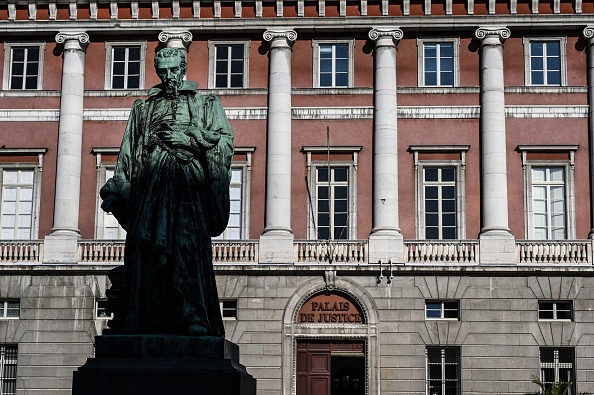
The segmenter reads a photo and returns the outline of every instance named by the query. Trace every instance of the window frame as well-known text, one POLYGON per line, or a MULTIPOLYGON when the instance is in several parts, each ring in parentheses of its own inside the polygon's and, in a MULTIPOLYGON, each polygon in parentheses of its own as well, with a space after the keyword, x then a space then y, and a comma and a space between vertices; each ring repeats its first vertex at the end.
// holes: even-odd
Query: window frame
POLYGON ((237 40, 208 40, 208 58, 209 62, 208 85, 208 89, 244 89, 249 88, 249 54, 251 46, 251 40, 235 39, 237 40), (229 87, 229 82, 226 87, 216 87, 216 47, 223 45, 243 45, 243 87, 229 87))
POLYGON ((554 381, 552 383, 560 382, 559 372, 559 368, 571 369, 572 376, 570 380, 572 383, 569 395, 576 394, 576 380, 577 376, 575 347, 539 347, 539 373, 540 381, 545 385, 552 382, 545 380, 544 369, 553 369, 554 375, 554 381), (563 362, 559 362, 559 353, 562 349, 565 352, 571 352, 572 358, 572 363, 563 362), (543 350, 553 350, 554 358, 553 362, 543 362, 542 357, 543 350))
POLYGON ((114 215, 105 212, 101 208, 102 200, 100 196, 100 190, 107 181, 107 173, 108 169, 115 168, 116 163, 115 160, 105 161, 103 159, 103 155, 112 156, 117 156, 119 153, 119 147, 113 147, 109 148, 94 148, 90 151, 96 156, 97 181, 96 196, 95 225, 94 236, 96 240, 109 240, 124 241, 126 236, 126 231, 118 224, 118 235, 122 237, 115 239, 109 239, 105 238, 105 219, 107 215, 114 215))
POLYGON ((46 44, 45 42, 4 42, 4 61, 3 84, 3 90, 14 91, 23 91, 42 90, 43 82, 44 55, 46 44), (34 89, 10 89, 10 85, 12 73, 12 49, 20 47, 38 47, 39 49, 38 69, 37 80, 37 87, 34 89))
POLYGON ((356 146, 342 146, 320 147, 304 146, 301 151, 306 153, 307 169, 307 185, 309 189, 311 201, 308 204, 308 218, 307 232, 309 240, 327 240, 325 239, 319 239, 316 228, 313 224, 317 224, 317 168, 321 168, 328 167, 329 163, 331 168, 344 167, 348 168, 348 210, 347 227, 349 234, 346 239, 330 239, 333 240, 357 240, 357 178, 358 154, 362 147, 356 146), (329 154, 331 156, 337 154, 343 154, 352 155, 352 159, 348 160, 344 159, 338 160, 330 158, 330 162, 327 160, 318 160, 313 158, 311 154, 329 154))
POLYGON ((456 233, 457 237, 454 239, 435 239, 438 240, 462 240, 466 238, 465 201, 466 184, 465 182, 466 154, 470 147, 469 145, 451 146, 435 146, 410 146, 409 149, 413 154, 414 158, 416 195, 416 235, 418 240, 429 240, 425 238, 425 222, 424 209, 425 205, 424 178, 423 176, 425 168, 433 168, 454 167, 456 176, 455 186, 456 190, 456 233), (426 153, 435 154, 439 155, 452 153, 460 155, 460 159, 421 159, 419 155, 426 153))
POLYGON ((418 58, 418 86, 421 87, 437 88, 444 87, 458 87, 460 84, 460 38, 458 37, 449 38, 445 37, 429 37, 427 38, 417 38, 418 58), (444 84, 428 85, 425 82, 425 61, 424 50, 425 44, 429 44, 431 43, 442 44, 447 43, 451 43, 453 47, 453 85, 442 85, 444 84))
POLYGON ((441 381, 442 393, 437 395, 446 395, 446 386, 444 385, 447 380, 445 366, 447 365, 445 353, 449 350, 455 351, 455 355, 456 363, 455 361, 456 369, 457 395, 462 394, 462 365, 461 348, 458 346, 444 346, 436 345, 434 346, 427 346, 425 358, 426 362, 426 367, 425 371, 426 376, 425 380, 426 394, 429 395, 435 394, 435 392, 431 392, 431 388, 430 385, 431 381, 441 381), (430 355, 429 357, 430 350, 439 350, 441 356, 439 364, 441 367, 441 378, 431 379, 430 368, 431 365, 438 365, 434 362, 430 362, 430 355))
MULTIPOLYGON (((15 158, 10 161, 4 162, 0 162, 0 225, 2 220, 3 184, 3 171, 9 169, 23 170, 28 169, 33 169, 33 174, 32 209, 31 232, 29 239, 9 239, 12 240, 36 240, 39 236, 39 229, 41 194, 41 177, 43 165, 43 158, 48 149, 44 148, 0 148, 0 157, 5 156, 15 158), (17 161, 19 156, 37 156, 37 162, 29 161, 17 161)), ((0 234, 0 240, 4 240, 0 234)))
POLYGON ((354 85, 354 54, 355 42, 354 38, 345 38, 343 39, 337 39, 329 40, 325 39, 321 40, 312 40, 313 56, 313 81, 312 85, 314 88, 325 89, 341 89, 352 88, 354 85), (348 71, 347 86, 337 86, 334 84, 331 86, 320 86, 320 45, 325 45, 327 44, 332 45, 343 44, 347 44, 348 50, 348 71))
MULTIPOLYGON (((99 313, 99 308, 100 310, 99 304, 104 302, 107 303, 109 299, 105 298, 96 298, 95 301, 95 317, 93 317, 97 320, 110 320, 114 317, 113 313, 107 316, 100 316, 99 313)), ((102 309, 106 309, 108 307, 106 307, 102 309)))
POLYGON ((534 238, 534 222, 532 169, 535 168, 546 168, 559 167, 564 168, 565 182, 565 239, 547 239, 547 241, 564 240, 572 240, 576 238, 575 188, 574 172, 575 162, 574 160, 575 152, 579 147, 578 145, 556 146, 526 146, 518 146, 517 150, 521 153, 524 176, 524 197, 525 229, 525 237, 529 240, 538 240, 534 238), (536 160, 528 159, 528 153, 568 153, 568 159, 553 159, 549 160, 543 159, 536 160))
POLYGON ((147 41, 106 41, 105 46, 106 54, 104 90, 115 90, 120 91, 145 89, 146 59, 147 45, 147 41), (140 63, 139 88, 127 88, 127 81, 124 88, 113 88, 113 49, 116 47, 130 47, 133 46, 140 46, 140 63))
POLYGON ((539 37, 529 36, 523 38, 524 54, 524 66, 525 86, 544 87, 567 86, 567 58, 566 54, 567 38, 566 36, 549 36, 539 37), (531 43, 536 42, 552 42, 555 41, 559 42, 560 48, 560 84, 554 84, 545 83, 541 84, 532 84, 531 53, 532 50, 531 43))
POLYGON ((574 312, 573 301, 569 300, 538 300, 538 321, 553 321, 572 322, 574 319, 574 312), (568 311, 565 309, 559 310, 557 305, 562 303, 566 303, 569 304, 569 313, 570 317, 569 319, 565 318, 557 318, 557 311, 568 311), (553 318, 541 318, 541 312, 546 311, 553 311, 553 318), (553 305, 551 310, 545 310, 541 308, 541 304, 545 304, 543 303, 548 303, 553 305))
POLYGON ((461 321, 461 317, 460 302, 459 300, 436 300, 430 299, 432 300, 425 300, 425 320, 433 321, 436 320, 457 321, 461 321), (430 304, 440 304, 440 317, 429 317, 428 314, 429 309, 426 307, 430 304), (456 317, 445 317, 445 311, 454 311, 451 309, 446 309, 445 304, 448 303, 457 303, 456 310, 456 317))
POLYGON ((2 305, 0 308, 0 320, 16 320, 20 319, 20 314, 21 308, 19 299, 1 299, 0 302, 2 305), (18 303, 19 315, 15 317, 9 317, 8 314, 8 303, 10 302, 16 302, 18 303))
POLYGON ((16 388, 18 365, 18 344, 0 344, 0 368, 3 373, 0 377, 0 388, 5 388, 8 380, 14 383, 15 394, 17 393, 16 388), (14 375, 10 375, 10 377, 7 377, 6 372, 10 372, 14 372, 14 375), (14 369, 7 369, 7 366, 14 366, 14 369), (8 348, 10 348, 11 353, 7 353, 8 348))
POLYGON ((220 312, 221 310, 221 316, 224 321, 236 321, 238 318, 238 299, 234 298, 224 298, 219 300, 220 312), (229 311, 233 312, 233 316, 225 316, 225 311, 229 311), (230 307, 229 306, 225 307, 225 303, 230 303, 235 305, 230 307))

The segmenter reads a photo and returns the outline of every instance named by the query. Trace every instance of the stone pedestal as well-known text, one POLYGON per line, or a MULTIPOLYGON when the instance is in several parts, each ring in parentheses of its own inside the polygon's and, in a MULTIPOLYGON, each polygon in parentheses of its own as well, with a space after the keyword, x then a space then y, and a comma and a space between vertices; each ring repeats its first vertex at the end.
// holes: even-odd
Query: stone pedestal
POLYGON ((149 335, 105 335, 96 337, 95 350, 96 358, 89 358, 85 364, 74 372, 73 385, 73 395, 132 395, 137 394, 216 395, 256 395, 256 381, 239 362, 239 350, 237 345, 219 337, 199 337, 168 335, 149 335))

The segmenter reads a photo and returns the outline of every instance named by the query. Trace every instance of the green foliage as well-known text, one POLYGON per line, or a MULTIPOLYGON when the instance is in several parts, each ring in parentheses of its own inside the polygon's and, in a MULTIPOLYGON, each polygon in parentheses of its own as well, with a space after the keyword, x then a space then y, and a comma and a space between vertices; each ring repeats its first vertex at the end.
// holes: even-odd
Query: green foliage
MULTIPOLYGON (((536 376, 532 376, 532 382, 540 388, 538 391, 530 392, 524 395, 568 395, 572 385, 572 382, 559 382, 551 384, 546 384, 540 381, 536 376)), ((581 392, 577 395, 592 395, 589 393, 585 392, 581 392)))

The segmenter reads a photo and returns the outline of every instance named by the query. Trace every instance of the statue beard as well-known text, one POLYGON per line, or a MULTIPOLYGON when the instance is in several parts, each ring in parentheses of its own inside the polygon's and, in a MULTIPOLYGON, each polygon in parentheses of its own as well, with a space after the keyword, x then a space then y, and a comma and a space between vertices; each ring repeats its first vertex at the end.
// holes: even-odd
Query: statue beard
POLYGON ((177 97, 178 97, 179 91, 179 83, 180 82, 175 79, 170 79, 165 82, 165 88, 166 94, 169 99, 173 99, 177 97))

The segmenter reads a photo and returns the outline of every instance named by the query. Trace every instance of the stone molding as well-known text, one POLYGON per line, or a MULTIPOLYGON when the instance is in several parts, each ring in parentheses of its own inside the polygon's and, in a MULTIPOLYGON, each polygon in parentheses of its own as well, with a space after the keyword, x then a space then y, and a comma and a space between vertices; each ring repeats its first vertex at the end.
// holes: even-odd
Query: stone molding
POLYGON ((475 32, 476 37, 481 41, 481 46, 490 45, 502 45, 505 40, 511 36, 511 31, 507 27, 501 26, 480 26, 475 32))
POLYGON ((403 31, 398 27, 376 27, 378 28, 373 28, 369 31, 368 35, 371 40, 376 42, 375 46, 397 46, 399 41, 403 38, 403 31))
POLYGON ((55 36, 55 41, 59 44, 64 44, 64 50, 69 50, 84 51, 89 42, 89 35, 85 32, 71 32, 66 31, 60 32, 55 36))
POLYGON ((165 43, 168 47, 177 48, 187 52, 189 46, 193 40, 193 36, 191 32, 186 30, 163 30, 158 34, 158 38, 160 42, 165 43))

